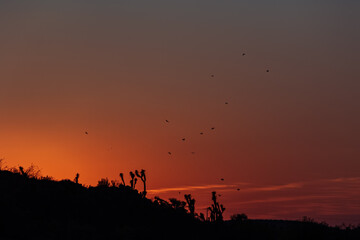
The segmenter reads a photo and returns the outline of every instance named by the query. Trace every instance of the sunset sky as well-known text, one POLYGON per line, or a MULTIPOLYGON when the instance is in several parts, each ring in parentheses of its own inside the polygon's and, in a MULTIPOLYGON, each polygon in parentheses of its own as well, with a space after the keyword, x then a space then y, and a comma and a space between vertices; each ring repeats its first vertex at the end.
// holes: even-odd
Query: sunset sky
POLYGON ((80 172, 80 183, 95 186, 100 178, 119 179, 119 173, 124 171, 127 182, 129 170, 146 169, 150 196, 182 198, 184 193, 191 193, 197 201, 196 210, 201 211, 210 205, 211 191, 217 191, 226 208, 225 215, 244 212, 251 218, 298 219, 305 215, 334 224, 349 223, 360 224, 360 1, 354 0, 257 0, 183 0, 179 1, 67 0, 50 1, 42 0, 0 0, 0 158, 4 158, 8 166, 28 166, 32 163, 40 167, 43 175, 53 176, 57 179, 72 179, 80 172))

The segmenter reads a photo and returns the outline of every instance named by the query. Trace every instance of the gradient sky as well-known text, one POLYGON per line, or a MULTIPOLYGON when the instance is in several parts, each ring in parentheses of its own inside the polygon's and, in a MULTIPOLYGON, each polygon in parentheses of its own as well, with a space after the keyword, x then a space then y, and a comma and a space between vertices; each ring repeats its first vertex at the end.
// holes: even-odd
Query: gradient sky
POLYGON ((35 164, 41 168, 43 175, 51 175, 57 179, 72 178, 79 172, 81 183, 95 185, 101 177, 119 178, 119 173, 143 168, 147 171, 150 196, 178 197, 179 188, 182 193, 190 192, 196 197, 199 211, 210 204, 212 190, 218 191, 225 206, 227 218, 234 213, 245 212, 252 218, 298 219, 305 215, 334 224, 347 223, 360 223, 360 139, 360 2, 356 0, 218 1, 213 0, 151 1, 92 0, 24 1, 0 0, 0 156, 10 166, 35 164))

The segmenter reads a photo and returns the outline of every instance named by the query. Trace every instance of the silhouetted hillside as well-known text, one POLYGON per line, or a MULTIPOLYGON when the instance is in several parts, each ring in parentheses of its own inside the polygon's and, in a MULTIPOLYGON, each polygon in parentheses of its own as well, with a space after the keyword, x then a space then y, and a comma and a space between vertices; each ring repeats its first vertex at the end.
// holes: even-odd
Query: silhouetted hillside
POLYGON ((186 211, 181 202, 173 201, 177 207, 160 199, 154 200, 148 199, 129 186, 119 185, 115 187, 100 186, 87 188, 69 180, 58 181, 30 178, 20 174, 7 171, 0 171, 0 204, 1 208, 0 221, 0 239, 137 239, 360 239, 359 228, 354 230, 343 230, 315 223, 304 222, 247 220, 216 222, 205 222, 195 217, 193 212, 186 211))

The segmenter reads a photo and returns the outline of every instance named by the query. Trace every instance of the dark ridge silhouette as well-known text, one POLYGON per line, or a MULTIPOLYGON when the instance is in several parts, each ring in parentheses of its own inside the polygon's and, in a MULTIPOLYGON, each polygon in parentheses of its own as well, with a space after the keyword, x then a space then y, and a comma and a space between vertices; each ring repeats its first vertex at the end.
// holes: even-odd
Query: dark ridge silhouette
POLYGON ((305 218, 301 221, 252 220, 247 218, 245 214, 232 215, 231 220, 224 221, 222 214, 225 209, 217 200, 215 191, 212 194, 212 204, 209 209, 210 217, 205 218, 203 214, 195 214, 195 201, 190 194, 185 195, 185 201, 172 198, 166 201, 157 196, 152 200, 145 197, 146 187, 145 170, 135 171, 135 175, 144 182, 144 190, 140 193, 132 187, 126 185, 122 176, 122 184, 107 178, 100 179, 96 187, 89 186, 85 187, 75 181, 67 180, 55 181, 49 176, 44 177, 40 176, 35 168, 27 168, 20 167, 9 170, 0 170, 0 240, 11 240, 34 239, 38 240, 87 239, 98 240, 109 239, 158 239, 233 239, 258 240, 269 239, 273 240, 302 239, 332 240, 339 239, 360 239, 360 227, 347 226, 343 228, 337 227, 330 227, 324 223, 317 223, 310 218, 305 218))

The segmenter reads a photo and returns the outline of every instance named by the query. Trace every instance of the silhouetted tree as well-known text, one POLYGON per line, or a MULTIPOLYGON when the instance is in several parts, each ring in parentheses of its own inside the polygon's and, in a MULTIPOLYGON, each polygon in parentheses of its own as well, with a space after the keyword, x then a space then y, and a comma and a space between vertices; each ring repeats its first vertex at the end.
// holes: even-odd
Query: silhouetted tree
POLYGON ((191 194, 185 194, 184 196, 188 206, 189 211, 192 216, 195 216, 195 198, 194 200, 191 196, 191 194))
POLYGON ((147 193, 146 188, 146 178, 145 171, 143 168, 140 172, 140 174, 138 170, 135 170, 135 173, 138 178, 140 178, 143 183, 143 185, 144 189, 142 193, 143 197, 145 197, 147 193))
POLYGON ((79 173, 77 173, 74 179, 74 182, 78 184, 79 177, 79 173))
POLYGON ((135 175, 131 170, 130 173, 129 172, 131 178, 130 183, 130 187, 134 189, 135 187, 135 183, 136 185, 135 181, 136 177, 135 179, 135 175))
POLYGON ((208 219, 212 222, 219 222, 223 221, 223 212, 225 211, 225 207, 221 204, 220 205, 217 201, 216 191, 212 192, 212 198, 213 204, 206 210, 209 211, 210 211, 210 219, 208 219))
POLYGON ((120 177, 122 181, 122 185, 126 186, 124 185, 126 185, 124 180, 124 176, 123 173, 120 173, 120 177))

